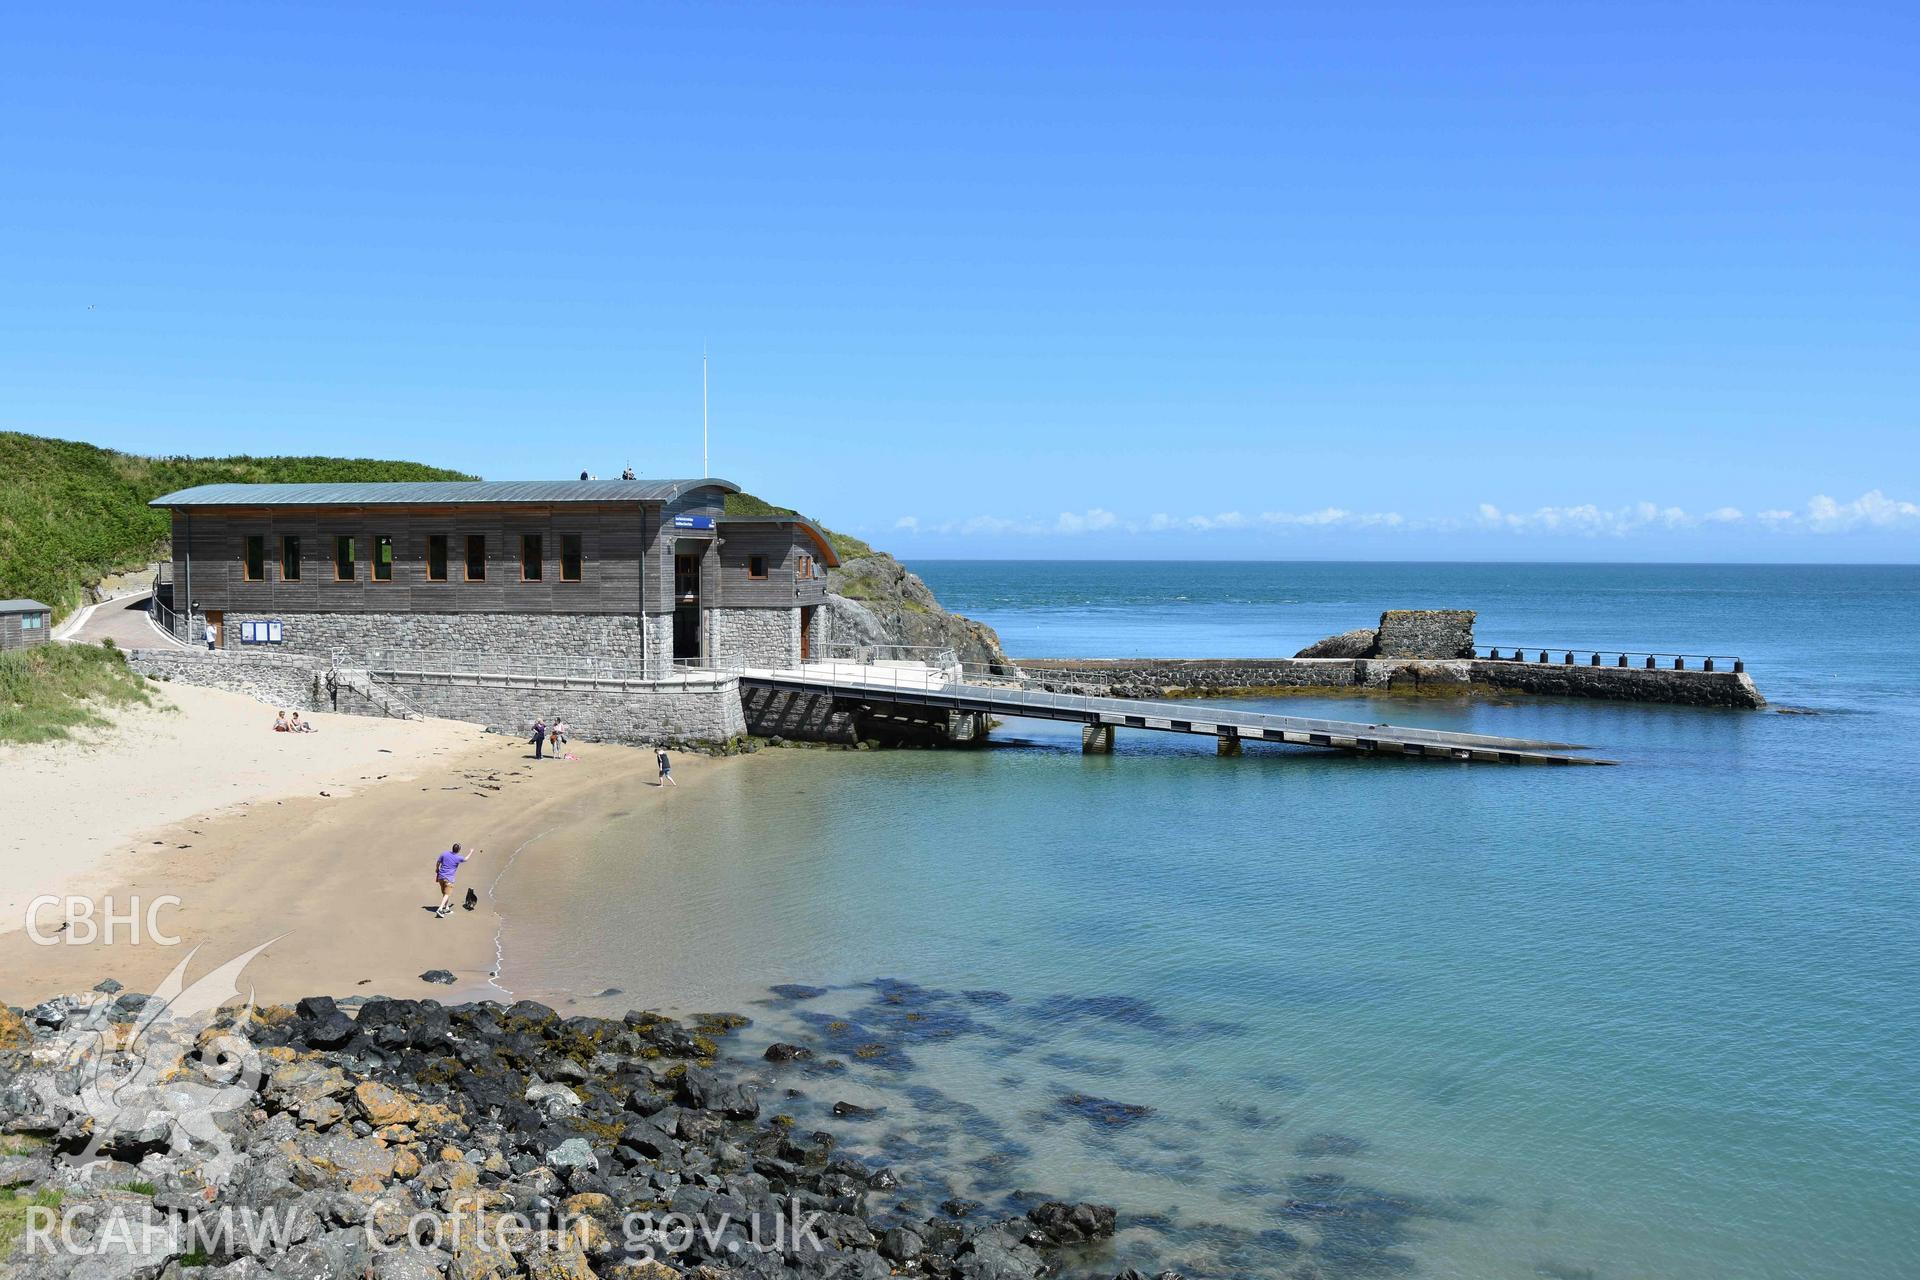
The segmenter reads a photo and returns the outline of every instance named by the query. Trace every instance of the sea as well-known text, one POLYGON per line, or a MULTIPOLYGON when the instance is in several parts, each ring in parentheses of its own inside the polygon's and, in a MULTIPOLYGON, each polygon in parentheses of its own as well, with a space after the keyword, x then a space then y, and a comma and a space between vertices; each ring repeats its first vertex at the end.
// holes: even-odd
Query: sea
POLYGON ((1737 654, 1771 706, 1744 712, 1552 699, 1291 698, 1234 705, 1588 744, 1617 768, 1551 768, 1355 758, 1268 745, 1220 759, 1208 740, 1123 731, 1112 756, 1082 756, 1076 726, 1007 720, 978 751, 766 751, 644 810, 606 796, 581 856, 511 885, 503 975, 588 1009, 733 1010, 754 1019, 735 1041, 749 1057, 776 1039, 813 1045, 816 1060, 784 1069, 766 1104, 901 1172, 901 1199, 926 1214, 948 1200, 1013 1211, 1039 1197, 1097 1200, 1120 1208, 1120 1236, 1069 1271, 1103 1278, 1128 1265, 1200 1276, 1437 1277, 1477 1280, 1920 1276, 1920 567, 927 561, 912 564, 949 608, 993 625, 1015 657, 1278 657, 1395 608, 1474 608, 1481 645, 1737 654))

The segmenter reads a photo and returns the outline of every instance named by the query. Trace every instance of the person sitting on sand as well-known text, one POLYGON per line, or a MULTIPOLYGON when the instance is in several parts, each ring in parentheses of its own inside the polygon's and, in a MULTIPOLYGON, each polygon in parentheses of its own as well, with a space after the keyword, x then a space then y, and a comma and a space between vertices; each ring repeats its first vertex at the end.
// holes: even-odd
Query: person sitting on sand
POLYGON ((471 854, 462 854, 460 844, 455 842, 450 849, 438 855, 435 871, 435 882, 442 894, 441 902, 435 912, 436 918, 444 918, 451 913, 453 884, 461 865, 479 853, 477 849, 471 854))
POLYGON ((299 712, 293 711, 290 725, 290 731, 298 733, 308 733, 317 732, 316 727, 309 721, 302 721, 299 712))
POLYGON ((290 732, 290 726, 287 719, 287 711, 283 709, 278 712, 278 715, 272 727, 273 731, 278 732, 290 732))

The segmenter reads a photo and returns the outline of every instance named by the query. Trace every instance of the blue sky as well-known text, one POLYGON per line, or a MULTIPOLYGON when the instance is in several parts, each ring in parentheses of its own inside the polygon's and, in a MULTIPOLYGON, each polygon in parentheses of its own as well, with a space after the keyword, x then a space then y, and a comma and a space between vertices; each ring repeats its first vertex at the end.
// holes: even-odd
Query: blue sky
POLYGON ((699 349, 713 349, 713 471, 910 556, 1282 557, 1917 560, 1920 541, 1920 11, 1903 4, 1039 5, 101 5, 18 8, 0 45, 0 425, 150 453, 323 452, 422 458, 500 478, 699 471, 699 349))

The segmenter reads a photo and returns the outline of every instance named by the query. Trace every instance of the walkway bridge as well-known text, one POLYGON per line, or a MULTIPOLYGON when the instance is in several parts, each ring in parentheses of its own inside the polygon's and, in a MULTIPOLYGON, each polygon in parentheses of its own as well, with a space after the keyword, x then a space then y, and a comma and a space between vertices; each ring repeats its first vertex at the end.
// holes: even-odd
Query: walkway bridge
POLYGON ((696 667, 733 671, 745 693, 755 690, 794 696, 829 694, 836 702, 856 705, 870 715, 925 719, 931 714, 973 718, 982 727, 986 717, 1020 717, 1080 723, 1083 749, 1091 753, 1110 752, 1116 730, 1131 729, 1212 737, 1221 754, 1238 754, 1243 743, 1260 742, 1356 753, 1492 763, 1611 764, 1615 762, 1572 753, 1586 749, 1575 745, 1433 729, 1272 714, 1184 703, 1095 696, 1040 688, 1017 672, 962 664, 948 651, 910 658, 887 646, 862 646, 826 659, 782 667, 703 663, 696 667))

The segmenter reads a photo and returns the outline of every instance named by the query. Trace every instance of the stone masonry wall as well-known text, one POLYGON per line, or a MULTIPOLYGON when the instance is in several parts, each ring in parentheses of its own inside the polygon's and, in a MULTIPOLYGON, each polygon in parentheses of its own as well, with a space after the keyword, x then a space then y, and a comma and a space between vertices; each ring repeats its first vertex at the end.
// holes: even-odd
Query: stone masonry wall
POLYGON ((764 609, 712 609, 708 615, 709 637, 716 662, 768 666, 788 666, 798 662, 800 643, 800 610, 796 607, 764 609))
POLYGON ((349 665, 363 665, 367 654, 381 650, 435 650, 518 655, 574 655, 630 659, 639 675, 644 663, 642 627, 636 617, 599 614, 390 613, 318 613, 250 614, 234 613, 226 616, 220 640, 222 649, 243 653, 306 653, 324 658, 339 652, 349 665), (278 645, 242 645, 242 623, 275 619, 282 624, 283 642, 278 645))
POLYGON ((643 614, 642 625, 644 654, 643 674, 646 678, 655 679, 672 674, 673 616, 671 612, 643 614))
MULTIPOLYGON (((536 717, 557 715, 568 722, 581 739, 632 744, 724 742, 747 732, 736 680, 705 677, 599 682, 489 674, 417 673, 402 679, 397 672, 373 672, 381 688, 396 693, 424 715, 469 721, 508 733, 523 733, 536 717)), ((251 696, 271 707, 371 715, 386 714, 340 679, 334 682, 338 700, 326 689, 327 662, 309 656, 268 652, 210 653, 203 650, 136 649, 127 653, 130 668, 151 678, 222 689, 251 696)))
POLYGON ((1757 708, 1766 704, 1748 674, 1726 671, 1674 670, 1506 661, 1366 658, 1359 659, 1095 660, 1021 660, 1020 669, 1049 689, 1122 697, 1154 698, 1285 689, 1398 692, 1518 692, 1557 696, 1733 708, 1757 708))
POLYGON ((324 709, 324 664, 303 656, 272 653, 233 655, 196 650, 150 649, 129 649, 127 659, 130 669, 156 680, 177 682, 245 694, 275 707, 291 709, 324 709))
POLYGON ((1470 610, 1389 610, 1381 615, 1374 656, 1437 659, 1467 659, 1475 656, 1474 625, 1476 613, 1470 610))
POLYGON ((400 695, 424 714, 478 723, 508 735, 526 736, 534 720, 560 718, 583 740, 637 745, 722 743, 747 733, 737 680, 673 677, 659 681, 593 682, 474 673, 413 673, 377 670, 372 673, 380 686, 400 695))

